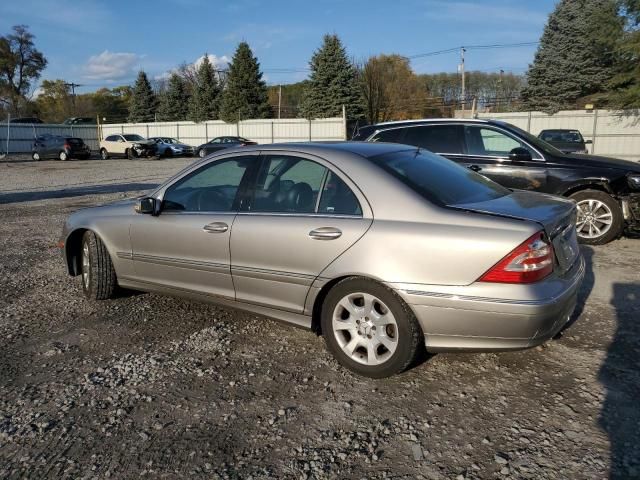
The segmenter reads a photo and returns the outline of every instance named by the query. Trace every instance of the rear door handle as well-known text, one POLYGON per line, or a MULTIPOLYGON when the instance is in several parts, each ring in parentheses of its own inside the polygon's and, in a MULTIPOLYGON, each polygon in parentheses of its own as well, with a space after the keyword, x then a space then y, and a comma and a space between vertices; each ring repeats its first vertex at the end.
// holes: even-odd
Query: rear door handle
POLYGON ((309 232, 309 237, 313 239, 320 240, 331 240, 339 238, 342 234, 342 231, 337 228, 333 227, 320 227, 309 232))
POLYGON ((470 165, 468 168, 476 172, 478 172, 482 170, 482 168, 480 166, 476 165, 470 165))
POLYGON ((229 227, 226 223, 222 222, 213 222, 209 224, 208 224, 203 227, 203 230, 208 233, 223 233, 227 231, 229 227))

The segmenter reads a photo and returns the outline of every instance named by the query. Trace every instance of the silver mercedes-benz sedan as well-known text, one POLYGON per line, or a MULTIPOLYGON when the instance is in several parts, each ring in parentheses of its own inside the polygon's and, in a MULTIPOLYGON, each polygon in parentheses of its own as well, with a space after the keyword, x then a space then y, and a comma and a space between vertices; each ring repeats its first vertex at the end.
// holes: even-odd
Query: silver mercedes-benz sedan
POLYGON ((61 243, 69 274, 81 277, 84 294, 90 299, 110 299, 118 287, 192 298, 239 308, 309 328, 323 335, 329 350, 345 366, 362 375, 384 378, 409 367, 423 345, 430 351, 489 351, 523 349, 546 342, 565 326, 574 309, 585 266, 577 244, 575 230, 576 208, 571 201, 543 194, 508 190, 472 171, 426 151, 398 144, 341 142, 260 145, 217 153, 189 166, 147 196, 78 211, 65 222, 61 243))

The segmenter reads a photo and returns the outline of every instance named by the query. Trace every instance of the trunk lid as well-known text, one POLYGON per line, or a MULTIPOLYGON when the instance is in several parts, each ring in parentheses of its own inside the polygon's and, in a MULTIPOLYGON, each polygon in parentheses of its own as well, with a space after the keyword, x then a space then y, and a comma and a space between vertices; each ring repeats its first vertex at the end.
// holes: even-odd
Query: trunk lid
POLYGON ((560 273, 564 273, 571 267, 578 257, 579 251, 575 226, 577 213, 575 203, 570 200, 550 195, 535 192, 519 191, 513 191, 512 194, 486 201, 459 205, 453 207, 475 212, 523 220, 533 221, 542 226, 553 245, 560 273))

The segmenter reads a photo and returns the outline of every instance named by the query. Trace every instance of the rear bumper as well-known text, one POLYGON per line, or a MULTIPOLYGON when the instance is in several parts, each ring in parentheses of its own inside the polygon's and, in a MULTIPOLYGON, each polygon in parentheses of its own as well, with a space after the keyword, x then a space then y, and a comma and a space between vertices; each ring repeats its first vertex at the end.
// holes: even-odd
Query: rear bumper
POLYGON ((563 277, 556 276, 533 285, 475 284, 463 287, 425 286, 398 284, 391 285, 411 307, 425 334, 425 345, 429 351, 498 351, 530 348, 543 343, 557 334, 569 321, 577 302, 577 294, 585 272, 585 263, 582 256, 563 277))

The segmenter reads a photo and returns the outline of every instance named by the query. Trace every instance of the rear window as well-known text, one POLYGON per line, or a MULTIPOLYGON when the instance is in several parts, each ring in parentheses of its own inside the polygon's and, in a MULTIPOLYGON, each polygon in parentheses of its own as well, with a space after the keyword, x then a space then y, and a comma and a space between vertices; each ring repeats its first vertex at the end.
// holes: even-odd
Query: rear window
POLYGON ((83 140, 79 138, 66 138, 67 142, 73 145, 81 145, 83 144, 83 140))
POLYGON ((442 206, 452 206, 490 200, 508 195, 510 191, 485 177, 440 156, 423 150, 410 150, 372 157, 368 159, 401 181, 428 200, 442 206))

